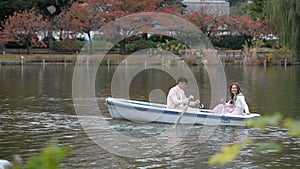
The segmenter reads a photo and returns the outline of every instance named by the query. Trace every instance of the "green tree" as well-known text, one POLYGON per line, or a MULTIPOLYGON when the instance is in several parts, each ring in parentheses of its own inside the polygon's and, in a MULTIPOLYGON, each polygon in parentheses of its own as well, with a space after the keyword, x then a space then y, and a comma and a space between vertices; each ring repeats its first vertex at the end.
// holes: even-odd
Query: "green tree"
POLYGON ((238 6, 248 1, 249 0, 227 0, 230 4, 231 8, 233 6, 238 6))
POLYGON ((0 3, 0 26, 3 26, 2 23, 5 19, 7 19, 9 16, 14 14, 14 12, 22 11, 26 10, 30 10, 33 6, 33 0, 32 1, 16 0, 1 0, 0 3))
POLYGON ((281 45, 288 46, 292 50, 299 52, 300 50, 300 24, 299 20, 300 16, 300 1, 296 0, 274 0, 270 1, 264 0, 252 0, 250 4, 247 5, 247 9, 249 14, 254 18, 267 18, 271 20, 275 24, 274 26, 276 33, 279 38, 281 45))
POLYGON ((271 1, 267 1, 264 7, 264 12, 265 10, 266 15, 270 20, 274 22, 277 33, 281 44, 288 46, 291 49, 299 53, 300 49, 300 21, 299 23, 300 17, 300 1, 298 0, 273 0, 271 1))
POLYGON ((252 18, 256 19, 259 18, 263 18, 261 19, 265 18, 266 15, 264 9, 267 2, 267 0, 252 0, 250 4, 249 2, 246 6, 248 12, 252 17, 252 18))
POLYGON ((246 7, 247 3, 247 0, 228 0, 228 1, 230 4, 230 15, 234 16, 237 15, 243 15, 247 13, 246 7))

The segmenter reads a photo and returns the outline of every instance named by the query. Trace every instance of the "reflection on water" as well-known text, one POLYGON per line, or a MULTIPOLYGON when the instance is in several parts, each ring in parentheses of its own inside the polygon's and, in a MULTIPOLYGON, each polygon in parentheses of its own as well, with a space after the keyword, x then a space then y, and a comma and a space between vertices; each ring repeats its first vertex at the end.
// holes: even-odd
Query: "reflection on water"
MULTIPOLYGON (((300 148, 300 138, 289 138, 285 129, 270 127, 265 131, 253 128, 233 127, 217 127, 209 138, 205 137, 212 129, 206 126, 193 126, 188 135, 178 144, 154 156, 144 156, 140 158, 130 158, 115 155, 100 147, 91 140, 81 127, 73 107, 72 96, 72 82, 73 66, 46 65, 48 66, 4 66, 0 67, 0 153, 0 159, 11 159, 12 155, 17 153, 27 160, 32 153, 39 152, 51 138, 56 138, 61 145, 71 146, 73 153, 62 163, 65 168, 197 168, 208 168, 208 158, 216 153, 219 153, 222 146, 242 141, 252 137, 255 145, 247 145, 243 148, 240 156, 232 162, 222 168, 299 168, 300 148), (256 152, 256 145, 265 141, 271 140, 284 144, 281 152, 268 151, 256 152)), ((278 111, 295 118, 299 118, 300 86, 300 79, 298 75, 300 71, 300 67, 287 67, 286 71, 283 67, 258 67, 226 66, 225 68, 228 84, 234 81, 239 82, 246 97, 252 112, 264 114, 271 114, 278 111)), ((106 106, 103 102, 105 98, 111 95, 111 88, 110 83, 115 67, 99 67, 95 87, 101 112, 112 129, 125 135, 135 138, 157 137, 156 139, 165 139, 165 135, 160 135, 171 127, 169 124, 133 123, 129 121, 115 120, 110 120, 106 106)), ((193 67, 192 70, 198 83, 201 100, 210 107, 210 87, 209 78, 205 70, 199 67, 193 67)), ((131 97, 140 100, 147 100, 151 92, 146 85, 131 84, 131 97)), ((148 143, 140 143, 139 151, 151 154, 151 151, 161 151, 151 148, 148 143)), ((147 71, 134 78, 135 82, 144 83, 143 79, 154 74, 147 71)), ((165 85, 160 91, 165 92, 166 80, 160 77, 152 76, 154 82, 165 85)), ((99 137, 109 141, 109 136, 104 133, 99 137)), ((126 147, 119 147, 133 152, 138 150, 126 147)), ((112 140, 110 147, 119 146, 112 144, 115 140, 112 140)), ((150 86, 153 90, 159 86, 150 86)))

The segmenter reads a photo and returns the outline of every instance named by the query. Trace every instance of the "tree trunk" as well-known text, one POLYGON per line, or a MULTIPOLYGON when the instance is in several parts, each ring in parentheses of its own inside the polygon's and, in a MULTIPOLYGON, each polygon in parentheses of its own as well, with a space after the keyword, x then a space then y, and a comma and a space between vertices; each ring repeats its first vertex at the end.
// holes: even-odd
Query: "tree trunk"
POLYGON ((147 40, 148 40, 148 34, 147 33, 143 33, 142 35, 142 39, 147 40))
POLYGON ((123 55, 126 53, 126 39, 122 39, 124 40, 120 41, 120 54, 123 55))
POLYGON ((26 41, 26 46, 27 52, 25 53, 30 54, 30 52, 31 42, 30 37, 27 37, 25 41, 26 41))
POLYGON ((89 44, 89 53, 92 53, 93 51, 92 41, 90 31, 87 32, 89 44))
POLYGON ((30 49, 28 43, 26 46, 27 51, 26 54, 30 54, 30 49))
POLYGON ((245 38, 246 44, 247 46, 249 51, 250 51, 252 43, 252 37, 250 36, 244 35, 244 40, 245 38))
MULTIPOLYGON (((49 50, 53 50, 54 48, 53 42, 54 44, 53 39, 53 28, 52 24, 51 24, 48 31, 48 40, 49 50)), ((55 16, 51 14, 49 19, 50 23, 53 23, 53 20, 55 16)))
POLYGON ((49 50, 53 50, 53 38, 52 34, 53 32, 51 27, 48 32, 48 40, 49 50))
POLYGON ((249 40, 245 42, 247 42, 247 45, 248 47, 250 51, 252 43, 251 39, 247 39, 249 40))
POLYGON ((62 41, 63 39, 63 29, 62 28, 60 29, 59 40, 62 41))

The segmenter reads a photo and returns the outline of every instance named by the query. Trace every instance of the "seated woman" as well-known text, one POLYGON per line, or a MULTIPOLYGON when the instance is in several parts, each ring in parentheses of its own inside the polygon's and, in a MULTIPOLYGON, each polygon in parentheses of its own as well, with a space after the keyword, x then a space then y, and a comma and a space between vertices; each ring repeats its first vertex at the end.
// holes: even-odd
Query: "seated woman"
POLYGON ((217 114, 226 114, 239 115, 243 115, 245 111, 246 115, 250 115, 249 109, 244 97, 238 84, 236 83, 232 83, 230 86, 231 100, 227 103, 225 103, 224 99, 221 99, 221 104, 217 105, 212 111, 217 114))

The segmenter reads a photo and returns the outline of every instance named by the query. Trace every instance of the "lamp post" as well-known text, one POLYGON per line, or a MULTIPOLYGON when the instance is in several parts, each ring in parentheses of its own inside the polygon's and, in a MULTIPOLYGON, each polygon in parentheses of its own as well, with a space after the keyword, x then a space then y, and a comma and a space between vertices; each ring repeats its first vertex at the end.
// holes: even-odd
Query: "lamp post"
MULTIPOLYGON (((48 31, 48 37, 49 49, 52 50, 53 48, 53 38, 52 31, 52 27, 51 25, 48 31)), ((51 5, 47 7, 48 12, 51 14, 50 17, 50 22, 52 22, 53 17, 56 12, 57 11, 55 6, 53 5, 51 5)))

